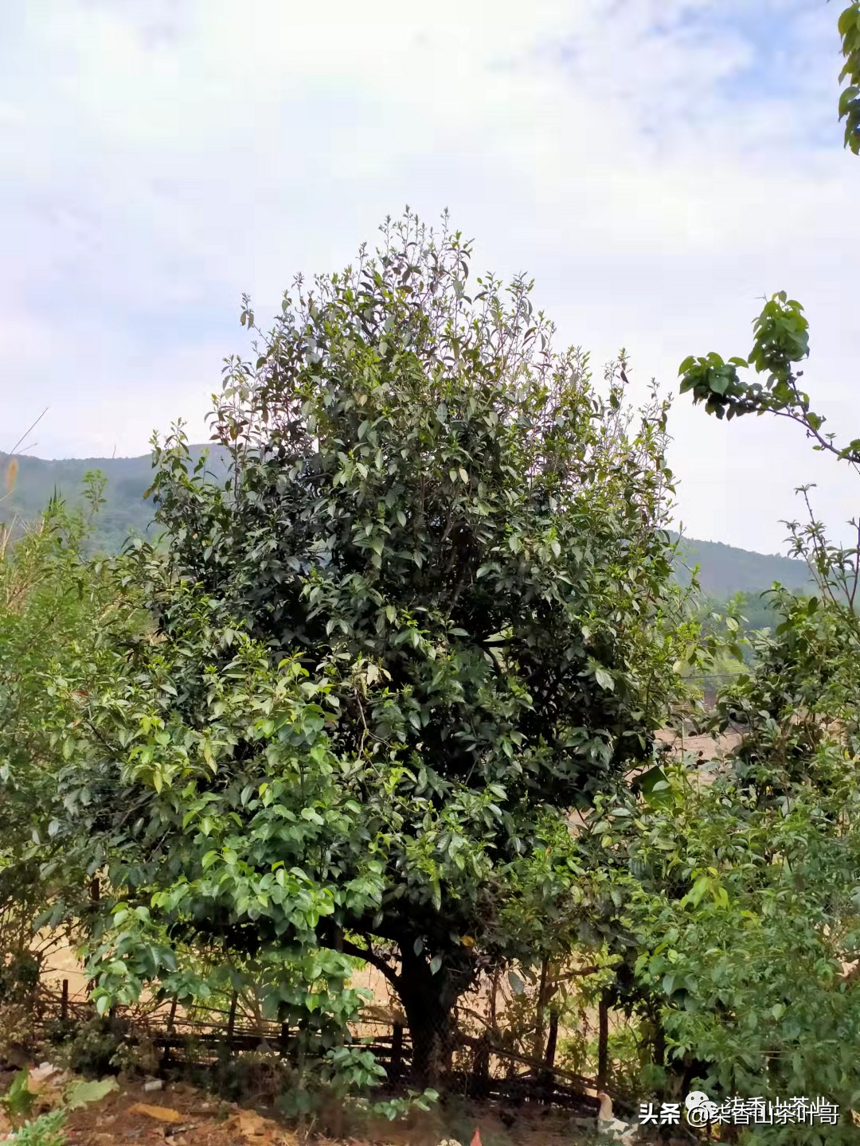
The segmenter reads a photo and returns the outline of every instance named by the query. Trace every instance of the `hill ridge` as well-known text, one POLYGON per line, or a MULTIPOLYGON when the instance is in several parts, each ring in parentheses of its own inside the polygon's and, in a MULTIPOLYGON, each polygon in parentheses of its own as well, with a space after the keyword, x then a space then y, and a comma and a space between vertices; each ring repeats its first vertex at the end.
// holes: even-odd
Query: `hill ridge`
MULTIPOLYGON (((80 500, 83 476, 87 470, 100 470, 108 480, 105 493, 106 503, 98 516, 95 541, 104 550, 117 551, 128 535, 146 536, 152 532, 152 506, 142 498, 152 478, 152 453, 122 457, 98 458, 41 459, 25 454, 16 456, 18 463, 17 479, 9 495, 0 496, 0 521, 19 516, 28 520, 42 511, 55 489, 72 504, 80 500)), ((810 573, 804 562, 780 554, 763 554, 718 541, 711 541, 683 536, 676 572, 681 583, 689 583, 690 567, 698 563, 700 586, 706 595, 722 600, 738 592, 764 592, 775 580, 795 591, 810 587, 810 573)), ((208 448, 215 458, 224 456, 223 448, 214 444, 196 444, 190 448, 196 458, 208 448)), ((4 472, 11 455, 0 451, 0 472, 4 472)))

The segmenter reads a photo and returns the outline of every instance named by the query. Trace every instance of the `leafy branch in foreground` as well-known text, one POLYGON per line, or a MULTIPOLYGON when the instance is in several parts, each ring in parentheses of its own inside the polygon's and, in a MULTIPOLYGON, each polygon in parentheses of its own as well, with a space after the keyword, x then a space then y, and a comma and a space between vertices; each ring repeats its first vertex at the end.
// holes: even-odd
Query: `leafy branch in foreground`
POLYGON ((841 82, 848 80, 848 85, 841 93, 839 103, 839 118, 845 120, 845 145, 856 155, 860 155, 860 3, 852 2, 841 14, 838 24, 838 30, 842 40, 842 52, 845 63, 839 78, 841 82))

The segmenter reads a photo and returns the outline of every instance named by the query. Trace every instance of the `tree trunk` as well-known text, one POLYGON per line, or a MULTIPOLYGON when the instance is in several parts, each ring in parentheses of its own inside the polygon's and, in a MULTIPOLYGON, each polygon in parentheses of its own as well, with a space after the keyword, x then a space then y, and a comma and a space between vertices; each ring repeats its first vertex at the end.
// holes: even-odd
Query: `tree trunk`
POLYGON ((653 1040, 653 1059, 655 1064, 662 1067, 665 1066, 666 1056, 665 1034, 663 1028, 659 1015, 655 1020, 653 1040))
POLYGON ((453 1048, 451 1015, 457 995, 451 991, 450 978, 443 967, 433 976, 426 960, 407 949, 402 949, 401 973, 399 977, 399 993, 408 1024, 412 1046, 412 1072, 415 1083, 421 1087, 434 1086, 446 1069, 450 1069, 450 1058, 453 1048))
POLYGON ((557 1009, 551 1009, 550 1014, 549 1030, 544 1060, 546 1065, 550 1070, 554 1067, 557 1048, 559 1021, 559 1013, 557 1009))
POLYGON ((543 1059, 544 1053, 545 1021, 545 1015, 547 1003, 548 990, 550 986, 549 979, 549 960, 545 957, 542 961, 536 1009, 536 1021, 532 1056, 536 1059, 543 1059))
POLYGON ((427 992, 409 990, 403 994, 403 1002, 410 1033, 412 1046, 412 1072, 416 1083, 423 1087, 436 1085, 445 1068, 451 1041, 451 1014, 438 999, 427 992))

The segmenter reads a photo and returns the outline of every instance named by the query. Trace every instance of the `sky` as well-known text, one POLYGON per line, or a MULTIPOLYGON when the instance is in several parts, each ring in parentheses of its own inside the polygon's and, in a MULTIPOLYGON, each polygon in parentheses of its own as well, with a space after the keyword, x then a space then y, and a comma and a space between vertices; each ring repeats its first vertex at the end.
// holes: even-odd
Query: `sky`
MULTIPOLYGON (((836 112, 840 63, 836 5, 814 0, 437 0, 433 4, 207 0, 28 0, 0 5, 0 450, 8 450, 46 406, 29 451, 40 458, 144 454, 152 433, 183 417, 194 440, 206 438, 205 419, 225 356, 249 348, 238 319, 243 291, 251 294, 259 320, 275 310, 295 273, 339 270, 406 203, 430 223, 448 207, 453 225, 475 241, 475 268, 535 277, 535 300, 557 324, 559 342, 589 349, 596 368, 626 347, 636 394, 656 377, 664 392, 677 392, 677 366, 688 353, 747 354, 762 296, 784 288, 807 307, 813 348, 804 379, 831 431, 860 437, 856 288, 860 254, 857 201, 860 161, 844 150, 836 112)), ((671 461, 679 480, 677 520, 690 535, 768 552, 784 551, 785 521, 801 515, 794 487, 814 481, 816 511, 835 531, 859 510, 852 472, 811 449, 798 426, 750 417, 726 426, 680 397, 673 409, 671 461)))

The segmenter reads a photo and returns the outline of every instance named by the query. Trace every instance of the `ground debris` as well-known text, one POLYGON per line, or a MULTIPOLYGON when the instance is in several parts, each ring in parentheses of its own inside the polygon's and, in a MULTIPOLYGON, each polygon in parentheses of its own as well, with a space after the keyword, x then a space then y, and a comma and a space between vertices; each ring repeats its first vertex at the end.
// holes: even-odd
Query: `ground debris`
POLYGON ((299 1146, 296 1137, 273 1120, 266 1118, 251 1110, 241 1109, 225 1121, 224 1127, 245 1140, 267 1146, 271 1143, 280 1146, 299 1146))
MULTIPOLYGON (((85 1081, 62 1070, 37 1068, 38 1094, 34 1094, 33 1117, 58 1106, 67 1109, 67 1138, 69 1146, 451 1146, 478 1142, 486 1146, 582 1146, 593 1139, 593 1122, 585 1133, 560 1111, 517 1112, 515 1117, 502 1120, 500 1111, 487 1107, 447 1113, 441 1108, 394 1123, 381 1119, 351 1126, 345 1138, 325 1137, 323 1119, 308 1139, 300 1138, 278 1120, 269 1104, 253 1109, 225 1100, 185 1081, 165 1082, 161 1091, 153 1092, 146 1079, 121 1078, 119 1087, 114 1080, 85 1081), (75 1088, 104 1088, 107 1082, 113 1088, 77 1107, 68 1100, 75 1088), (480 1124, 480 1138, 474 1131, 480 1124)), ((15 1128, 0 1109, 0 1144, 15 1128)))
POLYGON ((187 1120, 182 1113, 171 1108, 141 1103, 137 1103, 129 1108, 128 1114, 141 1114, 159 1121, 170 1123, 182 1123, 187 1120))

